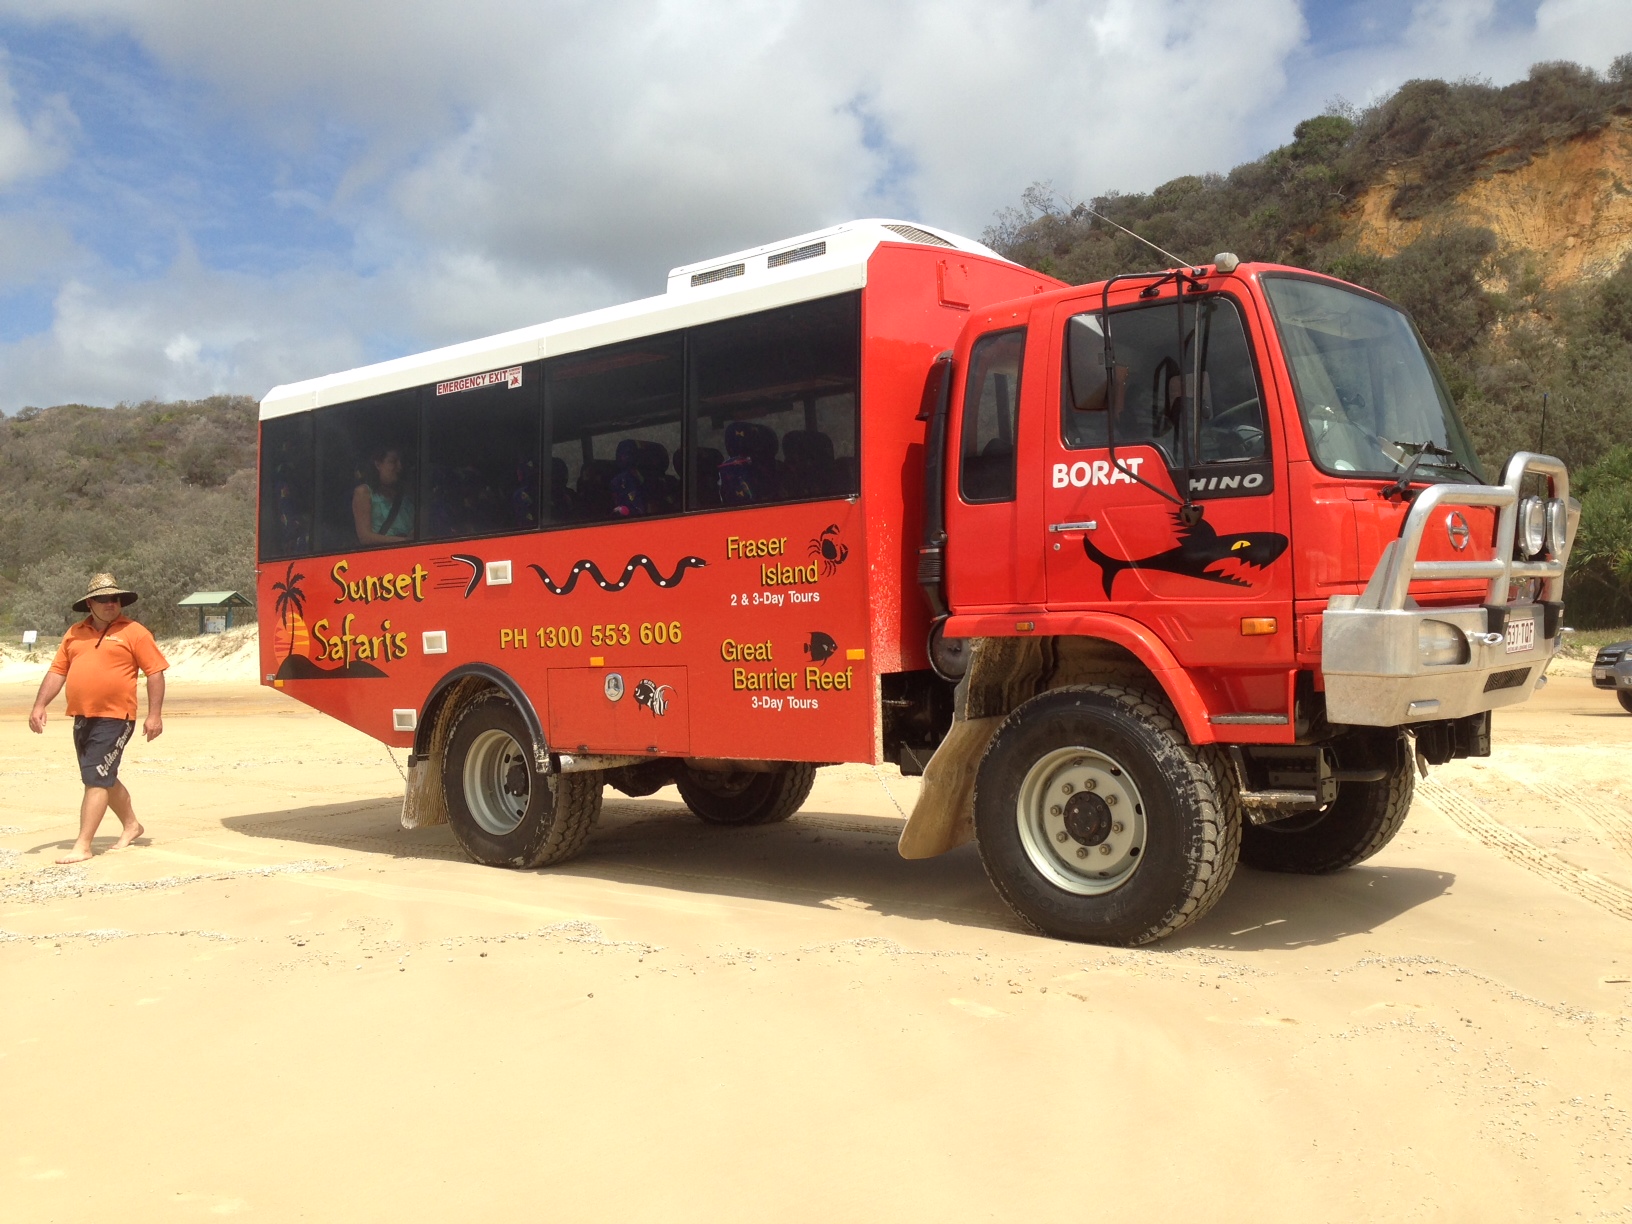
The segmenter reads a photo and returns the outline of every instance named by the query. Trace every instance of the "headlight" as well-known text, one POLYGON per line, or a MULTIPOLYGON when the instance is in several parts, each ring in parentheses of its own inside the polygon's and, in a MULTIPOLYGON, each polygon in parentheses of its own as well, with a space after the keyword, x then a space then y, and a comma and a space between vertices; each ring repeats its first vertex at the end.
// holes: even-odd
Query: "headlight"
POLYGON ((1540 498, 1528 497, 1521 500, 1518 510, 1517 544, 1525 558, 1533 558, 1543 553, 1547 540, 1548 513, 1546 503, 1540 498))
POLYGON ((1434 666, 1466 663, 1470 657, 1470 649, 1466 636, 1461 629, 1449 623, 1432 620, 1426 620, 1419 623, 1418 645, 1420 659, 1425 665, 1434 666))
POLYGON ((1555 557, 1561 556, 1568 543, 1568 506, 1564 500, 1555 498, 1547 502, 1547 542, 1549 550, 1555 557))

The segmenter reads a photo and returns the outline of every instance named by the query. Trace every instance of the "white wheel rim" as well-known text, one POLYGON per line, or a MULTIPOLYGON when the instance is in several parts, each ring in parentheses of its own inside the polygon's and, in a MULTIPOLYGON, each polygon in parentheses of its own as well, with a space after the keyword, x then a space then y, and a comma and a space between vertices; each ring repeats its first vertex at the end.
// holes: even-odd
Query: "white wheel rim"
POLYGON ((1103 895, 1123 886, 1138 868, 1146 849, 1147 820, 1141 795, 1124 768, 1104 753, 1081 747, 1066 747, 1047 753, 1031 766, 1020 786, 1016 811, 1018 832, 1029 861, 1042 876, 1062 890, 1081 896, 1103 895))
POLYGON ((493 836, 506 836, 522 822, 529 802, 531 781, 525 754, 515 739, 503 730, 491 729, 478 734, 466 756, 463 774, 463 787, 467 805, 478 826, 493 836))

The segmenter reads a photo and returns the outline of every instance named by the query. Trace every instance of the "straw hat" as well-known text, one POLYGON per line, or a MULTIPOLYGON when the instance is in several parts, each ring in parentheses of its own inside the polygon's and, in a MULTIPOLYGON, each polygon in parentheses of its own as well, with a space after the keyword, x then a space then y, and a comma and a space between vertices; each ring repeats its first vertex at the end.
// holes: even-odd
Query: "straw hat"
POLYGON ((72 605, 74 612, 89 612, 88 600, 93 597, 117 596, 122 607, 130 605, 138 599, 137 593, 120 588, 110 573, 101 573, 93 576, 88 585, 86 595, 72 605))

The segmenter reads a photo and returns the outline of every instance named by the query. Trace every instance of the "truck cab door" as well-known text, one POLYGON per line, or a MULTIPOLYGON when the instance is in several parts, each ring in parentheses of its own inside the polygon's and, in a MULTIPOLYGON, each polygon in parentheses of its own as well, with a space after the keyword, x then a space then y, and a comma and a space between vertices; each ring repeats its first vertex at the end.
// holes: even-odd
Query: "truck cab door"
POLYGON ((962 610, 1015 605, 1022 579, 1020 520, 1017 510, 1017 460, 1020 449, 1021 383, 1027 339, 1027 327, 1007 326, 981 334, 971 345, 960 411, 953 416, 955 435, 950 448, 956 460, 950 478, 948 551, 955 563, 948 565, 948 592, 952 605, 962 610))
MULTIPOLYGON (((1285 667, 1291 662, 1291 575, 1284 496, 1276 498, 1277 470, 1263 387, 1240 304, 1227 295, 1214 293, 1141 300, 1102 313, 1098 296, 1062 305, 1055 318, 1062 386, 1059 425, 1045 438, 1045 510, 1042 537, 1050 609, 1104 609, 1132 616, 1153 628, 1187 666, 1265 665, 1285 647, 1285 667), (1243 645, 1247 620, 1276 623, 1275 646, 1243 645), (1194 509, 1180 513, 1186 480, 1194 509), (1112 362, 1105 365, 1108 329, 1112 362)), ((1269 704, 1284 711, 1284 675, 1279 700, 1269 704)))

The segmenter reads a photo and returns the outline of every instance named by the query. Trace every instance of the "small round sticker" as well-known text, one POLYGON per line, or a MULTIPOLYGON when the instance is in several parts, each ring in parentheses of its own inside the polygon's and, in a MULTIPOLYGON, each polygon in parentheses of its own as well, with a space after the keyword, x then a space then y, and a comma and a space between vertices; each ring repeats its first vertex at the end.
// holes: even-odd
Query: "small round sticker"
POLYGON ((607 700, 614 702, 620 700, 624 694, 625 689, 623 677, 620 673, 613 672, 606 675, 604 683, 604 690, 607 700))

